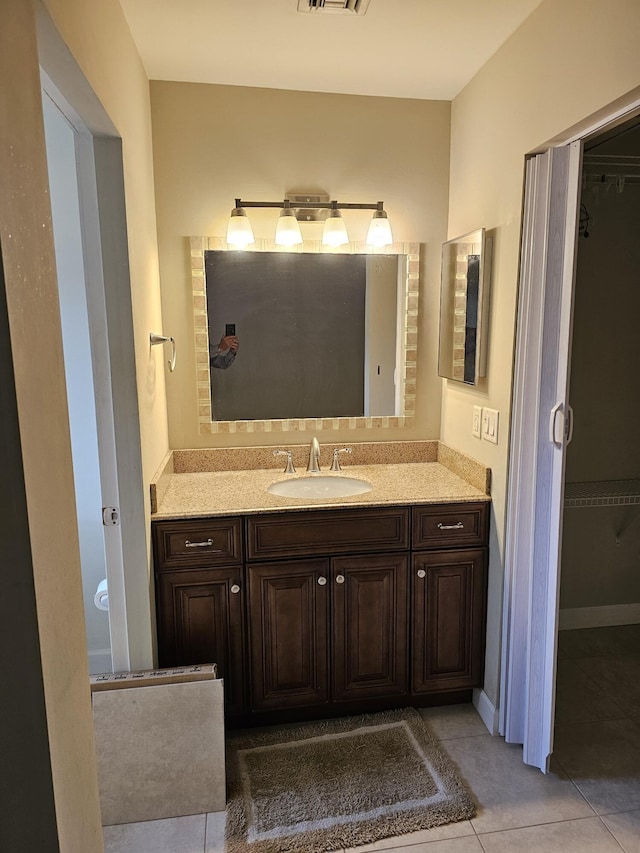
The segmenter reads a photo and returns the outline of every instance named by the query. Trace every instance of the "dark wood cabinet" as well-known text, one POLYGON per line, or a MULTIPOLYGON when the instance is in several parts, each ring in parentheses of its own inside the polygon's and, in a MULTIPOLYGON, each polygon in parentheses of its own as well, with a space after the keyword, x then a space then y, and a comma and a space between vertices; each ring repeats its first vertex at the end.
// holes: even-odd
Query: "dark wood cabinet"
POLYGON ((225 681, 226 712, 232 723, 263 722, 364 711, 403 705, 468 700, 472 688, 482 683, 484 652, 489 502, 464 503, 310 510, 205 519, 182 519, 153 522, 159 666, 216 662, 225 681))
POLYGON ((312 559, 250 566, 248 570, 249 594, 248 606, 251 677, 250 695, 252 709, 259 711, 292 708, 326 703, 329 697, 328 680, 328 589, 329 561, 325 559, 312 559))
POLYGON ((485 593, 486 581, 486 549, 424 552, 413 556, 412 599, 412 692, 423 693, 469 688, 480 684, 483 670, 485 593))
POLYGON ((337 702, 365 700, 377 697, 400 697, 407 693, 408 638, 407 633, 408 589, 408 554, 343 557, 332 559, 332 699, 337 702))
POLYGON ((243 559, 242 538, 242 519, 238 517, 229 518, 176 520, 159 522, 153 526, 153 536, 154 556, 156 569, 172 569, 206 567, 236 563, 241 563, 243 559))
POLYGON ((413 507, 412 516, 412 550, 484 547, 488 542, 489 505, 485 502, 470 502, 466 503, 439 504, 413 507))
POLYGON ((332 702, 353 702, 380 697, 399 696, 407 693, 407 653, 408 557, 404 554, 392 555, 291 561, 248 566, 251 679, 251 707, 256 711, 281 710, 332 702))
POLYGON ((481 684, 483 677, 486 598, 487 549, 489 528, 489 506, 487 502, 415 506, 412 511, 411 688, 414 695, 428 694, 472 688, 481 684))
POLYGON ((405 550, 409 548, 409 510, 405 507, 391 506, 353 509, 304 511, 283 513, 268 513, 247 517, 247 560, 346 554, 369 552, 384 552, 392 550, 405 550))
POLYGON ((224 568, 162 572, 158 575, 156 587, 158 627, 158 648, 159 666, 166 667, 189 664, 216 663, 220 675, 224 680, 225 705, 229 714, 240 714, 244 708, 244 687, 245 677, 244 654, 244 620, 242 567, 236 566, 224 568))

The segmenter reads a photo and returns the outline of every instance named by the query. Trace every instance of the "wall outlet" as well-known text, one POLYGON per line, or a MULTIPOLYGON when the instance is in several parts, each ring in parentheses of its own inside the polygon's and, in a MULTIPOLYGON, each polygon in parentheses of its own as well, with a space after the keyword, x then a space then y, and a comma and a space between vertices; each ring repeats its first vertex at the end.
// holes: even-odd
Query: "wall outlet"
POLYGON ((484 407, 482 415, 482 438, 495 444, 498 444, 498 433, 499 411, 484 407))
POLYGON ((482 422, 482 407, 474 405, 473 408, 472 433, 473 437, 481 438, 482 422))

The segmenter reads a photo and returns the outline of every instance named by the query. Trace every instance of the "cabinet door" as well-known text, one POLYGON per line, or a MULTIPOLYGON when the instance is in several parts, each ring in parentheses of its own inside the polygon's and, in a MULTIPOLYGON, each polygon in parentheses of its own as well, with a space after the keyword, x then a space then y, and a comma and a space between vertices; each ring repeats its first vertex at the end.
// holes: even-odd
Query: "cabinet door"
POLYGON ((296 708, 328 702, 328 653, 327 646, 329 561, 324 558, 255 565, 248 567, 251 680, 251 708, 256 711, 296 708))
POLYGON ((159 666, 164 667, 202 663, 217 663, 219 675, 224 679, 225 709, 228 714, 241 713, 243 706, 245 672, 243 646, 242 567, 231 567, 202 570, 161 572, 157 578, 157 605, 159 666))
POLYGON ((418 693, 469 688, 480 685, 483 673, 484 653, 486 578, 486 548, 470 550, 414 554, 412 584, 412 692, 418 693))
POLYGON ((332 694, 335 702, 401 695, 407 691, 407 668, 408 555, 404 554, 383 555, 333 558, 332 563, 333 659, 332 694))

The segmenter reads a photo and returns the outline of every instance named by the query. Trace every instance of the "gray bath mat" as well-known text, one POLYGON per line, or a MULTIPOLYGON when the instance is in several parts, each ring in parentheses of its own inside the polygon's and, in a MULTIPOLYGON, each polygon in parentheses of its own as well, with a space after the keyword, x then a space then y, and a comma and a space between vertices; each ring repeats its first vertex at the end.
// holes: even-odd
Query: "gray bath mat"
POLYGON ((452 765, 414 708, 231 735, 227 741, 227 853, 310 853, 366 844, 378 840, 473 817, 476 808, 452 765))

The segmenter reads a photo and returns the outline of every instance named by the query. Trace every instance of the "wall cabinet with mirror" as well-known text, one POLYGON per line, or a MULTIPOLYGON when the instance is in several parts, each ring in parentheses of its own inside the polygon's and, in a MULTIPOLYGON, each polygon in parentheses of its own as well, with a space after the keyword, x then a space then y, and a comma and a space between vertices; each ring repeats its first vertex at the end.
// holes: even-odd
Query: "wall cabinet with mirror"
POLYGON ((479 229, 444 243, 442 250, 440 318, 438 373, 441 377, 474 385, 486 374, 486 350, 488 326, 488 306, 492 250, 492 238, 486 236, 485 229, 479 229))
POLYGON ((249 424, 248 432, 264 429, 277 420, 285 430, 288 422, 306 420, 341 420, 340 427, 368 426, 383 416, 387 426, 406 426, 415 413, 415 395, 420 256, 418 244, 397 244, 372 252, 359 244, 350 244, 338 250, 322 251, 319 243, 304 243, 299 250, 285 251, 264 240, 248 251, 229 251, 224 240, 217 238, 191 238, 194 315, 200 433, 233 432, 239 423, 249 424), (210 362, 210 350, 221 340, 227 324, 234 323, 239 343, 238 356, 228 369, 218 369, 210 362))

